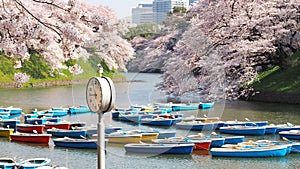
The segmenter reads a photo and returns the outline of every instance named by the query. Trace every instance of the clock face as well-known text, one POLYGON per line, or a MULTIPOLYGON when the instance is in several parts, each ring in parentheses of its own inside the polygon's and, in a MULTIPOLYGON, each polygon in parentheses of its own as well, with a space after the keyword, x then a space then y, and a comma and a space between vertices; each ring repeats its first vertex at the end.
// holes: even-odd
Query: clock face
POLYGON ((97 112, 101 109, 102 103, 102 91, 100 83, 98 79, 96 78, 91 78, 88 83, 87 85, 86 92, 86 97, 88 106, 92 112, 97 112))

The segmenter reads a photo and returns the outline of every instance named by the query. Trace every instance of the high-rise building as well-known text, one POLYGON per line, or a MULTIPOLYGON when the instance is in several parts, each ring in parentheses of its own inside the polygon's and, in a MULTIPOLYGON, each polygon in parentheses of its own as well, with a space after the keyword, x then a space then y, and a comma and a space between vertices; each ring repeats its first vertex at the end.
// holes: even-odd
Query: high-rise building
POLYGON ((168 17, 167 13, 173 10, 173 7, 178 6, 188 8, 189 4, 189 0, 154 0, 153 3, 153 22, 160 24, 168 17))
POLYGON ((189 0, 189 5, 191 5, 197 2, 199 0, 189 0))
POLYGON ((135 24, 139 25, 140 24, 149 23, 153 22, 153 17, 152 4, 138 4, 138 7, 134 8, 132 8, 132 23, 135 24))

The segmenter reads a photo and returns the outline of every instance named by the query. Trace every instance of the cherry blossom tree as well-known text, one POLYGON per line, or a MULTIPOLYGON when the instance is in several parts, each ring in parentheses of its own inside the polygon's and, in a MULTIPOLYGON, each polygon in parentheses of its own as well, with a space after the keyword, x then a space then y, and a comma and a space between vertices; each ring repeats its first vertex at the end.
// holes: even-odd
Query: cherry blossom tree
POLYGON ((114 13, 110 8, 101 6, 95 7, 79 1, 73 0, 1 0, 0 5, 0 47, 5 53, 9 57, 19 58, 22 62, 30 57, 29 49, 37 50, 39 53, 53 69, 66 68, 62 63, 70 59, 77 59, 83 56, 87 57, 87 53, 83 47, 87 41, 97 34, 103 38, 105 43, 117 46, 116 51, 104 52, 102 56, 108 63, 112 67, 119 67, 124 68, 124 63, 132 55, 123 55, 122 59, 115 55, 118 50, 126 50, 130 51, 130 46, 122 43, 125 41, 118 39, 119 34, 116 34, 114 27, 118 21, 114 13), (113 37, 109 37, 108 34, 113 35, 113 37))
POLYGON ((188 18, 191 18, 191 24, 189 29, 183 34, 183 38, 177 43, 174 53, 168 62, 164 76, 164 79, 160 86, 170 94, 181 95, 186 92, 203 92, 213 98, 224 89, 227 97, 235 99, 252 93, 251 83, 255 80, 260 70, 264 70, 274 65, 285 66, 283 61, 299 48, 299 31, 297 31, 297 25, 299 25, 299 2, 296 0, 275 0, 271 1, 261 0, 252 1, 248 0, 226 0, 222 1, 208 0, 200 0, 188 13, 188 18))

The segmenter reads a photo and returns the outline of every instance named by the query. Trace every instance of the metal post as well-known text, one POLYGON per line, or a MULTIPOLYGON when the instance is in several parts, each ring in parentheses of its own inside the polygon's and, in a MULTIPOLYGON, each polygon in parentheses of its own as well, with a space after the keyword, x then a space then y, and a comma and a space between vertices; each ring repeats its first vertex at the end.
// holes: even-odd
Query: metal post
POLYGON ((98 114, 98 124, 97 128, 98 140, 97 139, 98 144, 97 148, 98 154, 98 169, 105 169, 105 141, 104 132, 105 128, 104 121, 102 117, 102 112, 101 110, 98 114))

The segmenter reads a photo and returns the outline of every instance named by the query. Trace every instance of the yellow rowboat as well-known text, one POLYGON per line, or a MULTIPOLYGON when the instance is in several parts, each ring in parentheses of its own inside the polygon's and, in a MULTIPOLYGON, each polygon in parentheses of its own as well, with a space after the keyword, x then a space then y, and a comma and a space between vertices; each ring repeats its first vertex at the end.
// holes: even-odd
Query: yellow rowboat
POLYGON ((14 131, 14 129, 4 128, 0 128, 0 137, 9 137, 11 133, 12 135, 14 131))
POLYGON ((105 140, 106 139, 110 140, 107 142, 112 143, 140 143, 141 139, 142 141, 142 136, 141 134, 129 135, 121 135, 123 134, 119 135, 109 134, 105 136, 105 140))
POLYGON ((159 134, 160 133, 141 133, 142 135, 141 141, 148 142, 152 142, 152 139, 157 139, 159 134))

